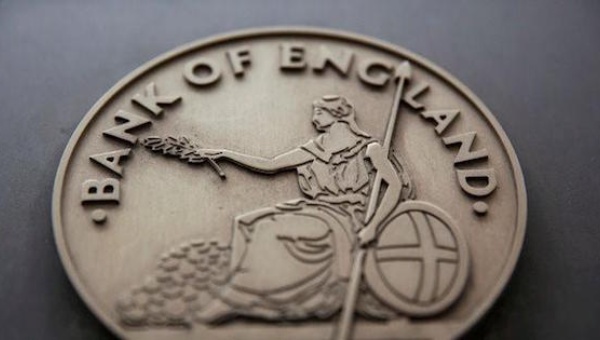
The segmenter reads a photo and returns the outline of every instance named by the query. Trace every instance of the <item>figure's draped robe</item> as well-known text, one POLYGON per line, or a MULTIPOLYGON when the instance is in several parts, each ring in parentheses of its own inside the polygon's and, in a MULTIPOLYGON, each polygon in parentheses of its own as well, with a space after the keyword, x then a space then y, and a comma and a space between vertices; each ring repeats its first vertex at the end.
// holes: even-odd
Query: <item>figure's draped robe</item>
MULTIPOLYGON (((370 163, 365 159, 366 147, 375 140, 356 135, 341 151, 330 151, 324 134, 300 147, 314 156, 314 160, 297 168, 300 188, 307 198, 295 200, 245 214, 235 218, 231 247, 232 251, 230 281, 214 294, 239 315, 275 320, 298 320, 312 317, 325 318, 340 310, 343 302, 351 268, 357 231, 363 227, 364 211, 368 198, 371 178, 370 163)), ((364 286, 356 309, 366 316, 385 317, 389 316, 388 310, 373 299, 364 286)))
MULTIPOLYGON (((237 316, 277 321, 305 320, 311 318, 327 318, 340 310, 343 304, 357 241, 357 232, 363 227, 364 211, 368 198, 373 173, 370 163, 366 158, 366 147, 375 140, 353 134, 335 139, 326 133, 300 147, 312 155, 313 160, 297 168, 299 184, 305 198, 283 203, 239 216, 234 221, 232 237, 228 245, 194 239, 165 253, 159 262, 156 272, 123 296, 116 304, 122 323, 133 326, 191 325, 194 321, 209 322, 237 316)), ((362 281, 355 311, 370 318, 387 319, 397 314, 373 295, 365 282, 362 281)), ((412 187, 400 161, 392 154, 392 160, 403 183, 401 200, 412 197, 412 187)))

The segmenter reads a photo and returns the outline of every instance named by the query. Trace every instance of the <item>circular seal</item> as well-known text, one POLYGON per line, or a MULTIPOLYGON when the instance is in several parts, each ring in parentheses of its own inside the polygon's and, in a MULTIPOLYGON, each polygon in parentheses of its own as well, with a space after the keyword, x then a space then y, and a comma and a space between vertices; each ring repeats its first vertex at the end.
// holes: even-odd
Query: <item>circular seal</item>
POLYGON ((174 338, 245 339, 364 339, 455 338, 464 333, 493 303, 510 277, 523 242, 526 214, 526 197, 523 177, 513 148, 493 115, 467 88, 443 70, 423 58, 405 50, 370 38, 320 29, 288 28, 245 31, 189 44, 147 63, 114 86, 88 113, 71 138, 58 169, 53 197, 53 218, 56 242, 66 271, 84 301, 115 334, 128 339, 174 338))

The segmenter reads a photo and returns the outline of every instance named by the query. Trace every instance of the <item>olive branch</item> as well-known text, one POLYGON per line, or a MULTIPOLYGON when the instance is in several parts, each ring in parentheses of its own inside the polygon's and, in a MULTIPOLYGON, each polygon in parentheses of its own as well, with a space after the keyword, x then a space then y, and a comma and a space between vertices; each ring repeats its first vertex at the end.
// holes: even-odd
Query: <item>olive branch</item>
POLYGON ((166 137, 151 136, 143 139, 140 141, 141 145, 154 152, 161 153, 165 156, 170 157, 175 157, 189 164, 200 164, 207 162, 220 177, 224 179, 226 176, 222 169, 215 160, 201 152, 201 148, 197 145, 193 143, 186 137, 178 137, 178 138, 170 136, 166 137))

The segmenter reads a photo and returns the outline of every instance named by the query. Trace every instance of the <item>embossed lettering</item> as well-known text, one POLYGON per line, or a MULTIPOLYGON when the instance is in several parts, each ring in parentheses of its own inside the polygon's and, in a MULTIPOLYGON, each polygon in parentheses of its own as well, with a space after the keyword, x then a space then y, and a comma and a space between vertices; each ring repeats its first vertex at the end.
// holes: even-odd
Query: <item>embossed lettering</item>
POLYGON ((325 45, 321 45, 319 49, 319 53, 317 57, 316 64, 313 69, 318 72, 323 72, 328 64, 342 76, 347 76, 349 70, 353 60, 353 52, 347 49, 343 49, 339 51, 334 52, 325 45))
POLYGON ((497 185, 497 180, 493 169, 470 169, 468 170, 457 170, 457 174, 460 186, 463 190, 469 194, 477 197, 486 196, 490 194, 496 189, 497 185), (481 180, 485 181, 485 186, 475 186, 468 182, 470 181, 481 181, 481 180))
POLYGON ((432 110, 428 111, 423 111, 421 114, 424 118, 429 119, 433 119, 436 123, 435 131, 439 135, 443 134, 450 124, 452 123, 459 113, 459 110, 432 110))
POLYGON ((417 101, 417 97, 424 93, 429 89, 429 85, 424 82, 419 83, 414 81, 410 82, 413 84, 402 100, 412 108, 416 110, 423 109, 425 104, 417 101))
POLYGON ((204 58, 200 58, 186 64, 184 68, 184 77, 187 82, 193 85, 206 86, 215 83, 219 81, 221 76, 221 71, 218 65, 212 61, 208 59, 204 58), (206 74, 200 74, 201 69, 202 70, 206 71, 206 74))
POLYGON ((280 68, 285 70, 288 69, 295 70, 304 69, 306 65, 304 58, 304 45, 296 43, 282 43, 280 47, 280 68))
POLYGON ((124 175, 123 174, 123 168, 120 164, 121 160, 127 157, 132 149, 125 149, 96 154, 90 156, 90 160, 91 160, 120 176, 124 175))
POLYGON ((133 145, 137 142, 138 137, 128 132, 129 131, 144 125, 151 123, 150 120, 128 112, 121 109, 115 116, 115 121, 121 121, 124 122, 103 132, 103 135, 112 137, 124 141, 133 145))
POLYGON ((454 161, 454 164, 480 159, 488 157, 488 153, 486 149, 482 149, 474 151, 471 151, 471 148, 476 137, 475 131, 449 137, 443 138, 443 142, 447 146, 460 143, 460 147, 454 161))
POLYGON ((81 199, 82 203, 101 202, 114 202, 119 203, 120 199, 120 181, 114 178, 106 178, 102 180, 89 179, 82 184, 81 199))
POLYGON ((384 86, 390 78, 390 72, 392 72, 394 68, 392 64, 388 62, 382 60, 369 58, 361 62, 358 69, 358 75, 360 80, 366 84, 378 87, 384 86))
POLYGON ((229 50, 226 53, 230 64, 236 76, 243 76, 245 71, 244 65, 250 65, 251 63, 249 47, 247 46, 243 46, 241 47, 229 50))
POLYGON ((146 88, 143 95, 137 94, 133 97, 132 102, 137 104, 156 116, 158 116, 162 113, 163 109, 161 106, 169 105, 174 103, 181 99, 181 97, 172 95, 170 96, 165 95, 161 96, 157 96, 156 87, 155 83, 151 82, 146 88))

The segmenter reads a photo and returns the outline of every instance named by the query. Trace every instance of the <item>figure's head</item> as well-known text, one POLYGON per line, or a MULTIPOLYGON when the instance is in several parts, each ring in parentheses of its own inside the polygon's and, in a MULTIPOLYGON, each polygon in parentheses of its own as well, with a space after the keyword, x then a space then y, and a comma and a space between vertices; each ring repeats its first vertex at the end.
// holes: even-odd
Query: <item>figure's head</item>
POLYGON ((325 131, 333 124, 337 122, 347 123, 352 131, 359 135, 368 136, 368 135, 360 130, 357 125, 355 119, 355 110, 352 104, 347 101, 344 97, 336 95, 326 95, 321 98, 313 102, 313 116, 312 121, 318 131, 325 131))

